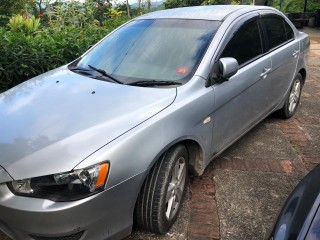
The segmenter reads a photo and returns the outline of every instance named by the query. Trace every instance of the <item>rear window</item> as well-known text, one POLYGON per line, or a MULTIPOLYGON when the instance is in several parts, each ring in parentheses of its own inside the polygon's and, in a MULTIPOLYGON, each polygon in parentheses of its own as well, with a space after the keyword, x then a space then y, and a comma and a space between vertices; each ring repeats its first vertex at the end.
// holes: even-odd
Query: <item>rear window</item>
POLYGON ((284 22, 286 33, 287 40, 293 39, 294 38, 294 34, 293 30, 288 23, 284 20, 284 22))
POLYGON ((291 27, 286 22, 282 17, 275 15, 268 15, 262 18, 265 26, 266 32, 269 42, 269 49, 271 49, 283 44, 284 43, 289 40, 294 38, 294 33, 291 27))

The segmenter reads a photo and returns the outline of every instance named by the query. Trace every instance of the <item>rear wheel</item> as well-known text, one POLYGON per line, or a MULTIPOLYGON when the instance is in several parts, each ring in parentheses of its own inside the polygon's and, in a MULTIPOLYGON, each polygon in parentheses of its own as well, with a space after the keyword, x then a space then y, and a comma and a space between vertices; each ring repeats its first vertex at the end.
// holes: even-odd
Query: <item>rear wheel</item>
POLYGON ((290 93, 282 109, 280 109, 278 113, 279 113, 280 117, 284 118, 285 119, 291 118, 294 114, 297 108, 300 101, 301 92, 302 86, 302 78, 301 74, 297 74, 294 81, 290 91, 290 93))
POLYGON ((135 221, 140 228, 157 233, 164 234, 171 228, 177 217, 181 208, 183 198, 186 191, 187 176, 188 170, 188 151, 184 145, 179 145, 167 151, 156 163, 151 169, 142 187, 137 200, 136 207, 134 215, 135 221))

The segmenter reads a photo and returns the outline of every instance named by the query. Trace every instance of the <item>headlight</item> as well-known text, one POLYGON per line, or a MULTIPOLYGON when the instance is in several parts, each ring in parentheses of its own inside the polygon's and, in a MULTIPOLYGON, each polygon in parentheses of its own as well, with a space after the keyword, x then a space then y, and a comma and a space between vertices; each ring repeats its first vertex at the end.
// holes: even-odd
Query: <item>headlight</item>
POLYGON ((74 171, 39 177, 29 179, 17 180, 7 183, 8 187, 15 195, 47 199, 58 202, 61 201, 69 201, 78 200, 92 195, 104 190, 109 170, 109 163, 106 162, 101 164, 96 165, 83 169, 74 171))

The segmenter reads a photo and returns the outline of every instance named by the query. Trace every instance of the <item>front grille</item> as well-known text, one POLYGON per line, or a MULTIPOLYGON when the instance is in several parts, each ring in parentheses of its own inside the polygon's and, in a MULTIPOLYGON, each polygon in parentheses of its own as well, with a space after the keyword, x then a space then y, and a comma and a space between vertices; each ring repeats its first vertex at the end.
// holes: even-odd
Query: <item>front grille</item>
POLYGON ((82 236, 84 232, 84 231, 80 232, 79 232, 71 235, 58 237, 46 237, 34 235, 30 235, 30 237, 31 237, 35 240, 79 240, 82 236))

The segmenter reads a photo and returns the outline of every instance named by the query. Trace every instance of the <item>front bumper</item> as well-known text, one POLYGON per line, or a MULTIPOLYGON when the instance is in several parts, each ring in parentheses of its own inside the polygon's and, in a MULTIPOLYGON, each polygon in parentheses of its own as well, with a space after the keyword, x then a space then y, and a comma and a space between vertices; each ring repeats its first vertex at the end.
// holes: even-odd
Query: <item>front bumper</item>
POLYGON ((93 239, 120 239, 130 234, 132 225, 132 217, 137 195, 144 178, 144 173, 142 173, 114 187, 103 192, 81 200, 69 202, 53 202, 49 200, 23 197, 17 196, 11 193, 6 184, 0 184, 0 229, 13 239, 21 239, 25 240, 38 239, 70 239, 63 237, 72 236, 74 240, 79 239, 93 239))

